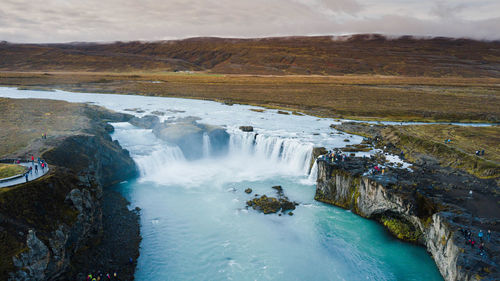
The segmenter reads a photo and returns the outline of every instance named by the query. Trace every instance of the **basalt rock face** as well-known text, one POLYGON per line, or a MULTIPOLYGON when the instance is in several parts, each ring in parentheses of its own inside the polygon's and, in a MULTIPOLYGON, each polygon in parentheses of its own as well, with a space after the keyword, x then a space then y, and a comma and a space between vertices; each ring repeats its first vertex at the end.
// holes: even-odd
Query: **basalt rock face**
MULTIPOLYGON (((91 127, 76 135, 61 137, 41 155, 51 169, 48 175, 34 181, 3 190, 0 194, 0 243, 2 255, 0 255, 0 280, 59 280, 71 266, 71 259, 80 251, 93 246, 99 241, 102 234, 102 210, 101 199, 103 187, 123 181, 136 175, 137 169, 128 152, 124 149, 105 132, 110 129, 95 115, 90 119, 91 127)), ((115 115, 105 112, 106 120, 123 121, 127 118, 117 120, 115 115)))
MULTIPOLYGON (((453 206, 449 206, 421 194, 415 189, 392 183, 388 183, 375 177, 364 175, 363 163, 360 159, 360 163, 345 165, 334 165, 318 160, 318 174, 315 200, 352 210, 352 212, 364 217, 378 220, 395 236, 401 239, 417 243, 425 246, 434 259, 438 268, 445 280, 499 280, 499 274, 495 253, 490 253, 490 258, 482 259, 477 249, 469 250, 460 231, 464 226, 463 222, 468 220, 467 215, 453 206)), ((477 234, 478 230, 471 226, 477 234)))

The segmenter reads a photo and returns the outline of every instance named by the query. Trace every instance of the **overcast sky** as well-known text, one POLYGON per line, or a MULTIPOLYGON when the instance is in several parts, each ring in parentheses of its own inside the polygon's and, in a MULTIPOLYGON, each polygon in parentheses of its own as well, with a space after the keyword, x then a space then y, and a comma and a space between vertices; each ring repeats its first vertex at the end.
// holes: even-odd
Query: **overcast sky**
POLYGON ((301 35, 339 35, 357 33, 380 33, 391 35, 441 36, 496 40, 500 39, 500 0, 287 0, 31 0, 0 0, 0 40, 15 42, 46 42, 155 40, 174 39, 201 36, 236 37, 259 37, 301 35))

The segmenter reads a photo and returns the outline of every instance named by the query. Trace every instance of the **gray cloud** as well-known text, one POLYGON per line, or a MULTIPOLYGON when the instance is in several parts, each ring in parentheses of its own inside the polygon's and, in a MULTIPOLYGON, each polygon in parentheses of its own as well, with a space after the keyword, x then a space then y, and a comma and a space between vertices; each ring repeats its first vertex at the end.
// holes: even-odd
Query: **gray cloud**
POLYGON ((45 0, 2 0, 0 7, 0 40, 19 42, 113 41, 118 40, 158 40, 199 36, 252 37, 360 33, 371 33, 375 32, 396 35, 406 34, 435 36, 468 37, 479 39, 500 39, 500 19, 496 11, 500 10, 500 2, 488 0, 478 0, 472 3, 466 0, 316 0, 145 0, 141 1, 127 0, 45 0))

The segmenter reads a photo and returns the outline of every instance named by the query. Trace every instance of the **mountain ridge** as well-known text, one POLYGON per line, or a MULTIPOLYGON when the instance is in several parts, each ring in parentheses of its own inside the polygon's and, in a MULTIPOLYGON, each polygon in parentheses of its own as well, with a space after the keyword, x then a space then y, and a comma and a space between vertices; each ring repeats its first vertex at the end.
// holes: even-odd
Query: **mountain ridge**
POLYGON ((431 38, 417 38, 410 36, 392 38, 377 34, 359 34, 341 37, 327 36, 299 36, 256 38, 244 38, 197 37, 178 40, 154 41, 138 41, 103 43, 80 42, 45 44, 26 44, 4 43, 0 44, 0 71, 84 71, 97 72, 101 71, 120 72, 147 71, 173 72, 178 71, 199 71, 222 74, 291 75, 345 75, 354 74, 447 77, 451 76, 470 77, 500 77, 500 41, 478 41, 470 39, 437 37, 431 38))

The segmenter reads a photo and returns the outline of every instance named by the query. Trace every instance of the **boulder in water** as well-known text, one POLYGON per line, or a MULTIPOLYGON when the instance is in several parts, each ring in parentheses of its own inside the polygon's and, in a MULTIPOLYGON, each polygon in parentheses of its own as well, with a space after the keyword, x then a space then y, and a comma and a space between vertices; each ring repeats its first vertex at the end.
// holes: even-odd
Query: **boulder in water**
POLYGON ((145 116, 140 118, 138 117, 134 117, 128 121, 130 123, 135 126, 146 129, 151 129, 159 123, 159 119, 158 116, 152 115, 147 115, 145 116))
POLYGON ((253 190, 251 188, 247 188, 246 190, 245 188, 245 193, 249 194, 252 193, 253 190))
POLYGON ((229 134, 222 127, 196 123, 201 118, 195 117, 185 117, 166 121, 156 124, 153 129, 153 133, 159 138, 173 145, 177 145, 182 151, 184 155, 187 159, 200 159, 203 155, 203 146, 208 144, 204 143, 204 135, 207 134, 210 144, 210 148, 211 154, 216 155, 221 154, 227 150, 229 141, 229 134))
POLYGON ((252 126, 240 126, 239 129, 244 132, 253 132, 253 130, 254 130, 252 126))
POLYGON ((290 210, 295 210, 298 203, 290 201, 284 194, 282 186, 272 186, 273 189, 277 190, 278 194, 278 198, 273 197, 269 197, 265 195, 258 197, 258 195, 253 199, 246 202, 247 206, 251 207, 255 210, 261 211, 265 214, 276 213, 280 211, 283 213, 290 210))

